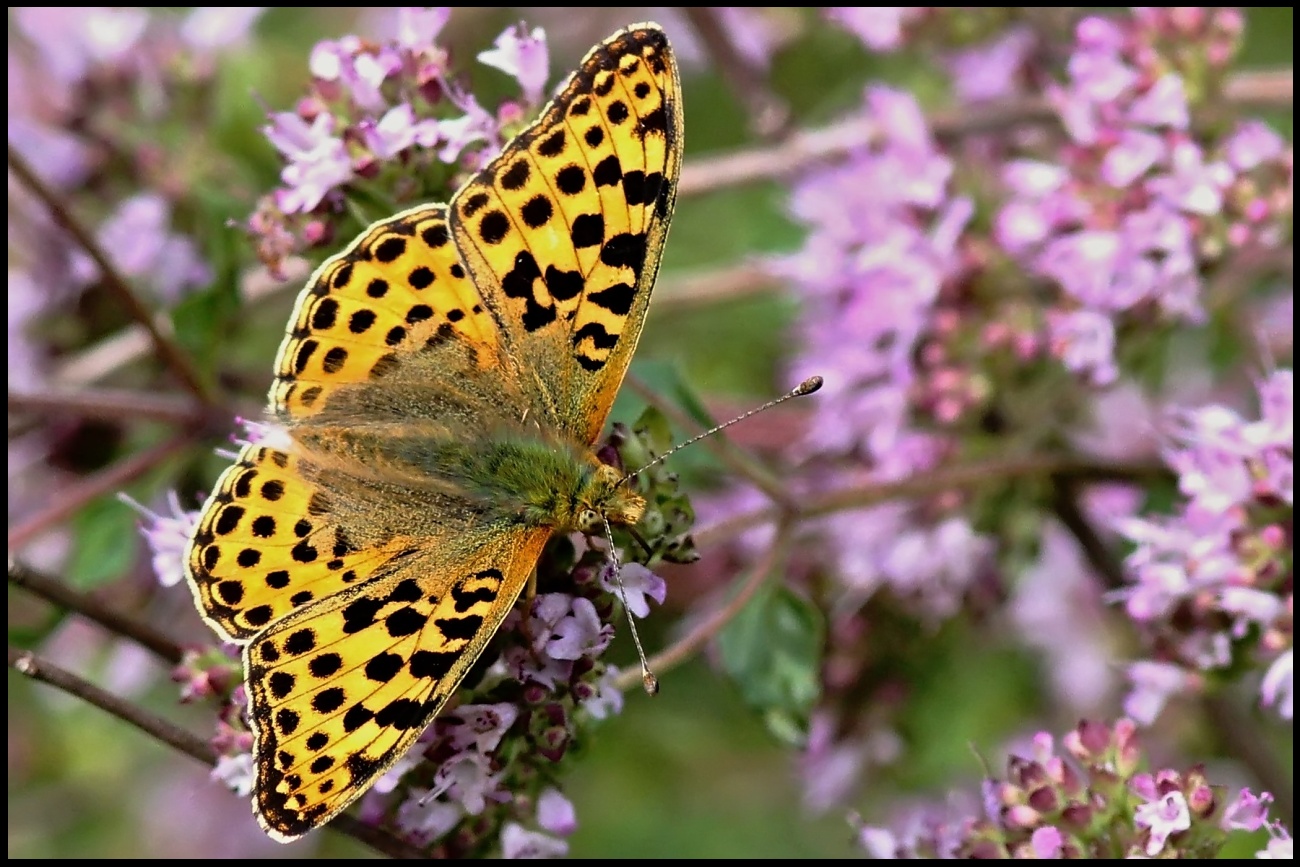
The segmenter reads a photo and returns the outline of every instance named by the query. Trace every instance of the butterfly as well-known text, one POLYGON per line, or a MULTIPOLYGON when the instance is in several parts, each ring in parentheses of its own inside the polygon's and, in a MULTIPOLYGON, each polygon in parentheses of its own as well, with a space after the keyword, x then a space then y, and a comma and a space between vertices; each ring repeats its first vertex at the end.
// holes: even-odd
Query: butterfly
POLYGON ((669 42, 658 25, 639 23, 593 47, 553 101, 447 204, 422 205, 375 224, 317 270, 299 296, 277 359, 269 413, 286 434, 281 442, 247 445, 215 484, 187 548, 186 574, 201 615, 223 639, 241 644, 255 748, 254 814, 271 838, 289 842, 338 815, 406 752, 447 701, 516 602, 552 533, 602 531, 606 521, 634 525, 645 505, 593 451, 642 330, 674 206, 683 148, 682 88, 669 42))

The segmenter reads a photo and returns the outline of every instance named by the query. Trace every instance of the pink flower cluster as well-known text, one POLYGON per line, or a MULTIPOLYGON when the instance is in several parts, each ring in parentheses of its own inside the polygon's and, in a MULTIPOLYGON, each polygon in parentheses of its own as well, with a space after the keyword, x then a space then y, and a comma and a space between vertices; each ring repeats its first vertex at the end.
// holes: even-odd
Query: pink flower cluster
POLYGON ((1293 593, 1291 573, 1294 468, 1293 371, 1279 369, 1259 384, 1260 417, 1251 421, 1225 406, 1213 405, 1174 413, 1165 461, 1176 472, 1183 501, 1171 516, 1122 519, 1116 528, 1135 545, 1124 566, 1133 584, 1116 595, 1156 648, 1157 660, 1135 664, 1130 674, 1135 686, 1128 700, 1128 712, 1143 722, 1151 722, 1171 694, 1188 689, 1190 675, 1229 669, 1246 654, 1255 654, 1270 664, 1261 688, 1262 700, 1286 720, 1293 716, 1293 593))

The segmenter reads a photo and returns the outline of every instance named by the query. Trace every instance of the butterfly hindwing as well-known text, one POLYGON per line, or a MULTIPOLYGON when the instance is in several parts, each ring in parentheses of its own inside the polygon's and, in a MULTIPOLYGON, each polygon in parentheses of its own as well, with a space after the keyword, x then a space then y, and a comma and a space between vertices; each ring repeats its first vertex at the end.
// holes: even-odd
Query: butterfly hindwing
POLYGON ((292 840, 337 814, 408 750, 453 692, 513 606, 550 532, 495 526, 433 552, 403 560, 367 586, 353 588, 293 612, 256 637, 244 650, 252 722, 256 739, 256 813, 264 828, 279 840, 292 840))
POLYGON ((283 420, 306 418, 320 411, 332 393, 341 386, 381 378, 401 356, 419 351, 426 343, 453 337, 479 347, 479 364, 497 363, 497 326, 460 261, 450 237, 445 206, 431 205, 414 208, 369 228, 344 251, 324 261, 301 292, 276 361, 276 379, 269 393, 273 411, 283 420))
POLYGON ((645 23, 620 32, 592 50, 552 103, 452 200, 450 222, 456 244, 489 309, 494 311, 511 353, 527 359, 536 372, 560 430, 586 444, 594 441, 602 428, 642 329, 674 204, 683 144, 680 86, 675 62, 662 29, 645 23))
POLYGON ((343 591, 368 579, 378 568, 402 550, 397 544, 358 549, 330 518, 329 499, 319 487, 304 477, 302 459, 279 449, 249 445, 240 452, 235 464, 224 472, 205 505, 187 551, 186 573, 201 614, 224 638, 237 642, 246 641, 271 623, 305 604, 343 591))

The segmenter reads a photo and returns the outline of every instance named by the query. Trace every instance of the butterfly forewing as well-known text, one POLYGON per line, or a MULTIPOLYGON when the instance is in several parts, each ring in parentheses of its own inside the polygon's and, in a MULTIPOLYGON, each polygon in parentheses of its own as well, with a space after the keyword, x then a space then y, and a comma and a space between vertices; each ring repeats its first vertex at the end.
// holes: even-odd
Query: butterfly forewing
POLYGON ((481 348, 479 363, 496 364, 497 327, 451 243, 444 205, 418 207, 372 226, 344 251, 325 261, 300 295, 277 358, 276 379, 269 394, 274 412, 287 421, 317 414, 339 386, 379 379, 404 355, 417 352, 429 342, 455 337, 481 348))
POLYGON ((621 32, 592 50, 539 120, 514 139, 500 156, 461 189, 451 203, 451 224, 457 245, 488 304, 495 311, 511 353, 530 360, 561 429, 583 443, 592 443, 602 428, 641 332, 671 216, 681 164, 682 120, 677 69, 664 33, 655 25, 638 25, 621 32))
POLYGON ((244 654, 256 746, 256 808, 264 828, 281 839, 293 839, 338 813, 407 750, 440 709, 513 606, 549 532, 500 527, 399 562, 371 584, 344 592, 281 619, 246 646, 244 654))

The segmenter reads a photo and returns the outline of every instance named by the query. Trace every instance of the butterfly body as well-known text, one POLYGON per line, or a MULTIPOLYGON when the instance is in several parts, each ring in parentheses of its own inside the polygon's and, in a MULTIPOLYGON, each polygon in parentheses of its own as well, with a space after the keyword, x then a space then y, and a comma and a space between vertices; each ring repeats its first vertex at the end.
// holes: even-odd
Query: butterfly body
POLYGON ((509 613, 553 532, 601 532, 605 522, 635 524, 645 505, 593 451, 643 327, 674 203, 683 147, 680 84, 669 43, 659 27, 644 23, 621 31, 595 47, 541 115, 445 204, 422 205, 379 222, 319 267, 299 296, 277 359, 269 410, 279 434, 244 448, 209 496, 187 550, 186 572, 199 612, 221 637, 242 645, 255 757, 254 811, 269 836, 292 841, 345 809, 409 748, 443 706, 509 613))

